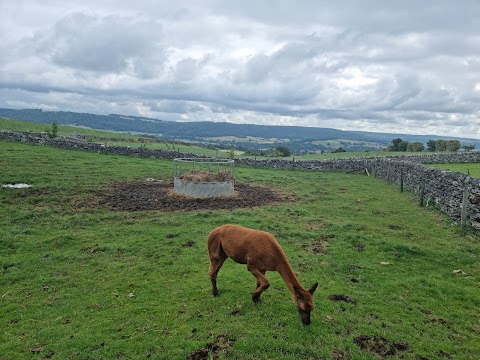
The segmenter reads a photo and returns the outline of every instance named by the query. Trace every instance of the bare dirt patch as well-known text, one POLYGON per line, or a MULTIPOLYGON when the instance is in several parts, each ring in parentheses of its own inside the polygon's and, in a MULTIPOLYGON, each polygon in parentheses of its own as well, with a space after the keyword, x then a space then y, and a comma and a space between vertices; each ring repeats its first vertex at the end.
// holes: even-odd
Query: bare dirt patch
POLYGON ((149 210, 166 211, 188 211, 249 208, 281 202, 290 201, 286 196, 272 189, 264 187, 239 183, 235 184, 235 196, 220 198, 191 198, 178 195, 173 192, 173 183, 156 181, 152 182, 134 181, 136 182, 115 182, 110 189, 97 192, 99 199, 99 205, 104 206, 112 210, 127 211, 145 211, 149 210))
POLYGON ((392 230, 401 230, 402 228, 401 226, 395 225, 388 225, 388 228, 392 230))
POLYGON ((354 248, 359 252, 364 252, 365 248, 364 244, 358 243, 353 243, 353 248, 354 248))
MULTIPOLYGON (((319 239, 313 239, 311 244, 311 251, 315 254, 324 255, 328 254, 328 241, 335 238, 335 234, 322 234, 319 239)), ((309 244, 305 244, 301 246, 306 249, 306 248, 310 248, 309 244)))
POLYGON ((341 294, 332 294, 334 295, 329 295, 329 300, 334 301, 343 301, 349 303, 356 304, 356 301, 352 300, 349 296, 341 294))
POLYGON ((205 348, 198 349, 189 354, 186 360, 199 360, 218 359, 223 358, 221 355, 227 356, 235 342, 235 339, 228 335, 218 335, 214 342, 207 344, 205 348))
POLYGON ((404 342, 400 342, 396 343, 379 336, 362 335, 354 338, 354 343, 358 345, 362 350, 367 351, 376 356, 382 359, 391 356, 395 356, 409 350, 409 345, 404 342))
POLYGON ((337 360, 344 359, 346 360, 351 358, 346 354, 346 352, 342 350, 334 349, 332 353, 332 359, 337 360))
POLYGON ((312 243, 312 250, 314 254, 326 255, 328 252, 326 247, 324 243, 320 242, 321 241, 314 240, 312 243))

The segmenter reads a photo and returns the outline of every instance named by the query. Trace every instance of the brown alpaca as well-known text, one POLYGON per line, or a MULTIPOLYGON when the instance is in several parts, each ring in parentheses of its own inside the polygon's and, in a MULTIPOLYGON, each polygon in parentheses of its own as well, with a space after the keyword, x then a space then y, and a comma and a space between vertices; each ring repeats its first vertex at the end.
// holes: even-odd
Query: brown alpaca
POLYGON ((296 277, 290 265, 282 248, 274 236, 269 233, 247 228, 237 225, 223 225, 211 231, 208 237, 208 249, 210 261, 209 273, 212 284, 212 292, 215 297, 219 295, 216 283, 218 273, 225 260, 229 257, 237 263, 246 264, 248 269, 257 280, 256 289, 252 295, 252 299, 256 304, 260 299, 260 294, 271 285, 265 276, 266 271, 276 271, 281 275, 287 286, 294 296, 294 300, 301 317, 302 323, 310 325, 310 314, 314 307, 313 294, 319 283, 314 284, 309 291, 305 290, 296 277))

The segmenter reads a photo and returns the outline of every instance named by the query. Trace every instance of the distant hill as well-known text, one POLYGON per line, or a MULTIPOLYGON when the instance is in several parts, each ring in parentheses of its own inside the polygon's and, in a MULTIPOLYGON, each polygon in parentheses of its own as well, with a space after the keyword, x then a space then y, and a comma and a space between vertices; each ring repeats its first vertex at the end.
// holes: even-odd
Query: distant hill
POLYGON ((409 142, 421 142, 425 144, 428 140, 449 139, 459 140, 462 145, 475 145, 476 149, 480 149, 480 140, 471 139, 422 135, 393 134, 355 131, 345 131, 328 128, 305 127, 297 126, 272 126, 248 124, 237 124, 221 122, 175 122, 135 116, 126 116, 117 114, 99 115, 86 113, 45 111, 41 109, 16 109, 0 108, 0 117, 50 124, 55 120, 61 125, 79 126, 102 130, 152 135, 168 140, 178 140, 195 142, 225 147, 233 145, 238 149, 247 149, 256 150, 267 149, 273 146, 286 146, 295 151, 331 151, 340 146, 348 151, 378 150, 389 145, 393 139, 400 138, 409 142))

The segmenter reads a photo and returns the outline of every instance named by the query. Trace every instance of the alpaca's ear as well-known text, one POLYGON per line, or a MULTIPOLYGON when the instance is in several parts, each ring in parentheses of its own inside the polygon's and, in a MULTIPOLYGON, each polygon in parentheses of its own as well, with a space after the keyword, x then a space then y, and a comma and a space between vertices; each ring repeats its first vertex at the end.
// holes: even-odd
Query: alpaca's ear
POLYGON ((293 287, 296 297, 297 297, 297 298, 302 300, 304 299, 304 295, 303 294, 302 289, 296 286, 293 287))
POLYGON ((309 293, 313 295, 313 294, 317 288, 318 287, 318 283, 315 283, 308 291, 309 293))

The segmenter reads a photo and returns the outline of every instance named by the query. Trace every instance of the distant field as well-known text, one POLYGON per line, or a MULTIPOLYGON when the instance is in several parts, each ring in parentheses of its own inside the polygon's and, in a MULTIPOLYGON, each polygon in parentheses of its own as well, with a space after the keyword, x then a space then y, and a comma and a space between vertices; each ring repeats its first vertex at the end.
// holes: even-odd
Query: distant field
MULTIPOLYGON (((137 147, 144 146, 151 149, 157 149, 170 150, 188 153, 193 153, 210 157, 214 157, 218 153, 225 155, 228 150, 217 150, 209 149, 191 144, 167 142, 158 143, 154 142, 143 143, 138 141, 138 139, 145 136, 98 130, 81 127, 65 126, 59 124, 59 135, 63 136, 86 135, 88 141, 113 145, 137 147), (101 138, 113 138, 124 139, 119 141, 106 141, 101 138)), ((49 125, 38 123, 19 120, 13 120, 0 118, 0 129, 15 131, 40 132, 45 132, 51 128, 49 125)))
MULTIPOLYGON (((113 132, 103 131, 81 127, 65 126, 59 124, 59 135, 64 136, 83 135, 95 137, 123 137, 129 139, 134 139, 139 137, 128 134, 113 132)), ((45 132, 50 129, 51 129, 51 125, 39 123, 20 120, 12 120, 8 119, 0 118, 0 129, 14 131, 41 132, 45 132)))
MULTIPOLYGON (((142 143, 137 139, 144 136, 90 129, 81 127, 65 126, 59 125, 59 135, 65 136, 82 135, 87 135, 88 141, 108 144, 112 145, 136 147, 145 146, 146 148, 155 149, 172 150, 181 152, 198 154, 207 157, 230 157, 230 151, 225 149, 211 149, 206 147, 193 144, 183 143, 176 143, 169 141, 159 143, 155 142, 142 143), (118 141, 106 141, 101 138, 118 138, 118 141)), ((371 152, 348 152, 315 154, 311 154, 299 156, 295 155, 284 159, 293 159, 294 156, 296 160, 316 160, 338 158, 353 158, 377 156, 416 155, 420 153, 403 152, 369 151, 371 152)), ((0 129, 16 131, 46 132, 51 126, 44 124, 19 120, 12 120, 0 118, 0 129)), ((241 151, 235 150, 235 158, 254 158, 250 155, 246 155, 241 151)), ((256 159, 266 159, 269 157, 257 156, 256 159)), ((341 143, 337 141, 339 148, 341 143)))
POLYGON ((172 162, 167 160, 129 157, 61 149, 47 146, 0 141, 0 183, 29 183, 33 188, 19 189, 0 188, 0 359, 186 359, 192 354, 208 354, 208 359, 416 359, 477 359, 480 352, 480 269, 478 265, 480 250, 480 234, 474 233, 464 236, 445 216, 434 209, 417 207, 418 199, 377 178, 364 175, 328 172, 239 167, 235 169, 237 183, 271 188, 285 198, 284 202, 250 208, 202 208, 202 202, 187 200, 195 205, 195 211, 162 211, 160 204, 169 201, 180 205, 179 199, 158 191, 155 184, 168 186, 172 179, 172 162), (287 287, 277 273, 267 272, 271 285, 258 305, 250 300, 256 282, 245 266, 227 260, 217 279, 221 297, 213 298, 208 274, 207 235, 213 228, 226 223, 236 223, 273 233, 282 245, 299 280, 307 287, 318 281, 312 323, 309 327, 302 324, 287 287), (118 201, 133 203, 150 200, 151 208, 136 211, 111 207, 118 201), (145 182, 146 178, 156 178, 158 183, 145 182))
POLYGON ((323 145, 329 147, 337 148, 345 146, 344 144, 357 145, 363 144, 362 145, 378 149, 380 149, 387 147, 383 144, 372 142, 360 142, 351 140, 347 140, 339 139, 337 140, 321 140, 313 141, 312 143, 319 145, 323 145))
POLYGON ((371 152, 347 152, 333 153, 315 154, 303 155, 294 158, 301 160, 329 159, 336 158, 359 158, 377 156, 381 157, 390 156, 418 155, 420 153, 402 152, 369 151, 371 152))
POLYGON ((427 166, 435 168, 447 170, 457 172, 468 174, 473 177, 475 177, 480 178, 480 163, 459 163, 457 164, 428 164, 427 166))

